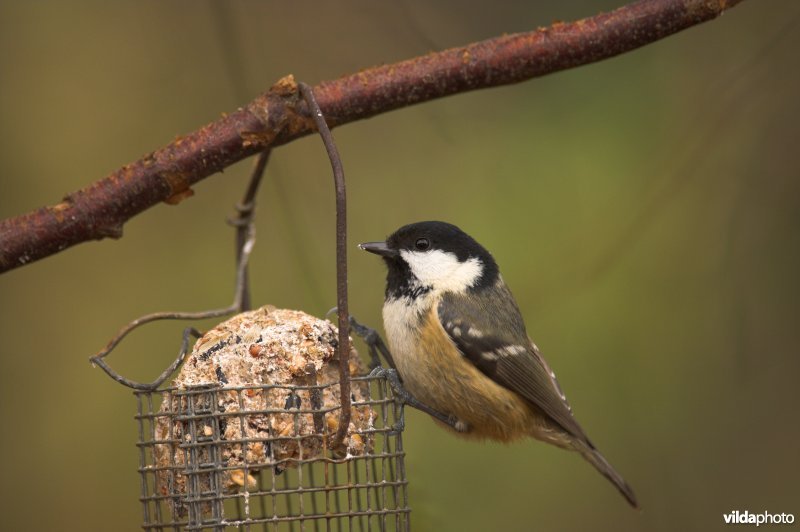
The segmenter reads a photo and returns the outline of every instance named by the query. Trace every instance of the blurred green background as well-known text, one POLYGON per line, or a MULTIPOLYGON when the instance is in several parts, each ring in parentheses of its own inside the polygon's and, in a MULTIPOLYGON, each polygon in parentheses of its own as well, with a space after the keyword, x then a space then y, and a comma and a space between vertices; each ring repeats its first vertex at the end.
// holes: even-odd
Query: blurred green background
MULTIPOLYGON (((724 528, 722 513, 740 510, 800 513, 800 347, 800 181, 798 175, 800 4, 792 0, 748 1, 714 21, 627 55, 514 86, 465 94, 376 117, 334 131, 348 173, 351 312, 367 324, 380 325, 384 270, 380 262, 354 248, 361 241, 379 239, 404 223, 437 218, 458 224, 493 251, 520 304, 531 333, 557 373, 583 427, 638 493, 643 511, 632 511, 609 484, 577 456, 534 442, 506 445, 465 443, 439 429, 423 415, 412 411, 405 439, 414 530, 711 530, 724 528)), ((311 83, 435 50, 614 9, 622 0, 511 2, 358 2, 0 2, 0 218, 23 214, 82 186, 247 102, 286 73, 311 83)), ((141 520, 133 395, 86 362, 126 321, 154 310, 199 310, 229 304, 233 282, 233 232, 223 221, 243 192, 251 160, 196 185, 195 196, 176 207, 160 205, 128 222, 122 240, 87 243, 0 277, 0 413, 2 417, 0 507, 2 530, 136 530, 141 520)), ((254 301, 321 314, 335 304, 332 186, 328 162, 319 138, 306 138, 274 151, 259 199, 258 242, 252 261, 254 301)), ((139 381, 153 379, 176 355, 183 323, 165 323, 139 330, 109 360, 116 369, 139 381)))

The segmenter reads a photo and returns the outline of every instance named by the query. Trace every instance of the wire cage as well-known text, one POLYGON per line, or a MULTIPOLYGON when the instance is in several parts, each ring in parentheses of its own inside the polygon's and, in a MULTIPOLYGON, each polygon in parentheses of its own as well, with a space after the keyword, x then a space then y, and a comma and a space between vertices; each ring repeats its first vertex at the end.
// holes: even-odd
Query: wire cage
POLYGON ((368 423, 351 424, 350 447, 330 450, 328 443, 334 438, 339 407, 322 408, 321 394, 338 392, 338 382, 309 386, 281 385, 226 386, 206 385, 135 392, 138 405, 139 447, 143 530, 349 531, 408 531, 410 523, 402 434, 402 405, 395 402, 391 388, 382 376, 352 377, 352 385, 360 388, 360 399, 353 395, 352 409, 367 416, 368 423), (255 426, 267 427, 266 432, 253 432, 255 426), (277 397, 285 408, 273 408, 277 397))

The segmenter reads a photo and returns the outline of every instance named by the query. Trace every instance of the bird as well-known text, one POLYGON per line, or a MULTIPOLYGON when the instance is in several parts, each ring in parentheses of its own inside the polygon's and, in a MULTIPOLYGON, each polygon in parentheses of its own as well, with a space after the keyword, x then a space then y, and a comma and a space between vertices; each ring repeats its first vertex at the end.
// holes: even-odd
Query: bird
POLYGON ((387 266, 385 297, 382 312, 384 328, 395 368, 405 390, 420 402, 452 419, 449 429, 466 438, 509 442, 529 437, 569 450, 576 451, 612 483, 634 508, 638 508, 637 498, 629 485, 596 448, 576 420, 555 375, 528 334, 521 312, 492 255, 478 242, 455 225, 439 221, 425 221, 402 226, 383 241, 359 243, 361 249, 380 256, 387 266))

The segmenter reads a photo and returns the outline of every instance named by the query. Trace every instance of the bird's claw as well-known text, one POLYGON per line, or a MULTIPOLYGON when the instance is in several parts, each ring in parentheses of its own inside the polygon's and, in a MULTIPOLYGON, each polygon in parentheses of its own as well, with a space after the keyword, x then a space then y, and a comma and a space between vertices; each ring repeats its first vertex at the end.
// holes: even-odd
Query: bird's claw
POLYGON ((465 434, 471 431, 471 426, 467 423, 459 419, 454 416, 449 416, 449 424, 455 431, 460 433, 465 434))

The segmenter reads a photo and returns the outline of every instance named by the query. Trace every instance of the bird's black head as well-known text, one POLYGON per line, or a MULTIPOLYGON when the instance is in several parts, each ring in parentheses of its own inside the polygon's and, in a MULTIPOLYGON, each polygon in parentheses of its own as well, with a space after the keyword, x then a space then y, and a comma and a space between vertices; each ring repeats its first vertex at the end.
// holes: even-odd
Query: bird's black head
POLYGON ((360 244, 360 248, 382 256, 388 266, 387 285, 387 297, 416 297, 431 291, 455 291, 476 290, 494 284, 499 274, 497 265, 489 252, 471 237, 452 224, 435 221, 428 221, 406 225, 397 230, 383 242, 372 242, 360 244))

